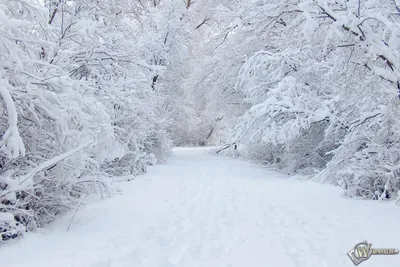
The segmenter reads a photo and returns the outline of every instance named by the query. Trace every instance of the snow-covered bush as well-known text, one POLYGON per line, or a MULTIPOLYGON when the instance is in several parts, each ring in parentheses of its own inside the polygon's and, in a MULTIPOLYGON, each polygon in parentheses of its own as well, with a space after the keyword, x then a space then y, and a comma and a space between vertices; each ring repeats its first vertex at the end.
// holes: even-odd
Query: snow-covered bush
POLYGON ((347 195, 351 196, 378 199, 389 198, 400 189, 400 178, 398 170, 400 152, 397 144, 400 140, 398 132, 400 125, 398 110, 399 104, 400 34, 400 20, 398 8, 394 2, 382 1, 374 2, 350 1, 344 4, 328 1, 322 2, 310 1, 302 6, 310 14, 306 21, 318 21, 321 15, 325 16, 324 23, 313 34, 324 38, 324 53, 325 61, 332 67, 328 76, 334 96, 330 102, 331 107, 335 114, 332 118, 332 124, 326 132, 326 136, 335 136, 331 133, 344 128, 345 135, 337 140, 339 147, 332 152, 333 156, 326 169, 320 174, 316 178, 343 186, 347 195))
POLYGON ((235 129, 234 140, 240 140, 241 145, 245 147, 245 153, 247 157, 275 165, 288 172, 294 172, 309 168, 320 168, 324 166, 325 159, 324 152, 320 144, 324 138, 324 130, 327 126, 327 120, 330 114, 329 108, 325 105, 323 99, 319 97, 316 90, 303 79, 311 78, 304 73, 297 73, 290 70, 295 66, 301 70, 302 64, 290 60, 294 56, 299 57, 298 53, 294 54, 273 54, 262 51, 257 53, 246 62, 239 73, 236 89, 242 91, 252 106, 239 120, 235 129))
MULTIPOLYGON (((204 51, 212 51, 203 68, 207 73, 199 75, 206 92, 202 95, 212 95, 218 89, 214 103, 224 103, 217 108, 227 107, 226 103, 233 102, 223 92, 236 96, 235 102, 248 107, 233 127, 231 143, 238 143, 242 155, 271 165, 289 173, 298 172, 315 175, 314 179, 343 186, 348 196, 378 199, 389 198, 400 189, 398 137, 399 122, 398 118, 400 66, 400 10, 395 1, 361 1, 353 0, 342 2, 328 0, 270 1, 260 0, 250 1, 220 1, 214 4, 206 0, 202 5, 213 5, 215 12, 208 16, 203 35, 211 36, 208 44, 204 45, 204 51), (219 71, 225 67, 231 71, 219 71)), ((229 116, 235 112, 222 109, 229 116)))
POLYGON ((2 232, 14 231, 12 237, 21 234, 14 232, 23 228, 12 225, 22 224, 29 230, 52 221, 57 214, 72 207, 81 194, 99 186, 109 188, 101 180, 101 176, 93 176, 94 172, 99 172, 99 163, 107 152, 101 148, 101 143, 113 144, 113 138, 104 138, 113 136, 113 130, 110 123, 110 118, 102 104, 86 92, 88 85, 80 81, 74 81, 62 68, 52 65, 45 61, 45 53, 53 48, 53 44, 45 35, 49 32, 47 10, 29 1, 4 1, 1 8, 2 30, 1 45, 2 99, 1 105, 2 115, 0 122, 2 133, 1 146, 0 211, 13 214, 15 222, 7 222, 10 229, 2 228, 2 232))
MULTIPOLYGON (((102 196, 113 193, 111 182, 115 176, 131 176, 146 172, 147 166, 165 161, 171 146, 169 132, 172 122, 166 113, 165 103, 178 100, 179 94, 163 96, 164 84, 157 85, 156 92, 154 78, 156 74, 162 78, 165 73, 177 71, 173 68, 176 52, 180 48, 166 49, 164 55, 170 62, 164 66, 150 60, 150 56, 138 48, 153 46, 157 48, 164 46, 164 41, 156 45, 147 33, 150 28, 161 36, 166 33, 149 22, 151 17, 165 17, 165 22, 173 16, 180 16, 186 8, 184 3, 177 1, 169 1, 171 13, 176 8, 179 12, 167 16, 164 9, 145 4, 128 1, 99 1, 85 0, 36 2, 31 0, 20 0, 16 1, 0 0, 0 111, 0 241, 21 235, 23 231, 35 229, 52 221, 59 214, 75 206, 84 194, 98 194, 102 196)), ((183 33, 171 29, 171 36, 181 41, 183 33)), ((170 25, 176 27, 177 19, 170 25)))

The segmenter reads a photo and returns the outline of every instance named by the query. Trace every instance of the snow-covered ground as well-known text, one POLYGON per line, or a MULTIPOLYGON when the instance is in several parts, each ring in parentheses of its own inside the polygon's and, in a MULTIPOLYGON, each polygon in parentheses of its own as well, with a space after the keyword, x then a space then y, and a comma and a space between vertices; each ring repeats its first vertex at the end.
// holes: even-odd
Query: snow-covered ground
MULTIPOLYGON (((122 194, 103 201, 90 202, 80 208, 68 233, 66 229, 73 213, 67 214, 50 226, 35 233, 29 233, 22 240, 0 247, 0 267, 65 267, 170 267, 174 266, 189 267, 278 267, 329 266, 335 267, 354 266, 346 254, 357 242, 367 240, 375 247, 400 248, 400 209, 392 203, 344 199, 339 188, 295 179, 270 171, 261 166, 225 157, 211 155, 207 149, 180 148, 174 150, 174 154, 167 164, 151 168, 149 173, 134 181, 120 183, 122 194)), ((400 266, 400 255, 394 256, 374 256, 360 266, 400 266)))

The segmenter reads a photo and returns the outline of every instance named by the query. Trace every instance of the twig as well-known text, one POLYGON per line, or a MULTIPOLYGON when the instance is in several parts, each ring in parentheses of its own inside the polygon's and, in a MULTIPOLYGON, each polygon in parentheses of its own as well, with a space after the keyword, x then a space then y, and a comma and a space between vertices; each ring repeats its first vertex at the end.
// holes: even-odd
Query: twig
POLYGON ((204 18, 202 22, 197 26, 195 27, 196 31, 198 29, 206 23, 209 19, 208 18, 204 18))
POLYGON ((79 201, 77 206, 71 219, 71 220, 67 229, 67 233, 69 231, 73 221, 80 206, 83 200, 86 196, 86 194, 85 194, 81 197, 80 201, 79 201))
POLYGON ((233 144, 227 144, 223 146, 215 152, 217 153, 215 154, 218 154, 224 150, 225 150, 231 147, 236 145, 236 143, 231 143, 233 144))
POLYGON ((215 48, 213 51, 213 52, 223 44, 227 38, 229 34, 229 32, 227 32, 222 42, 216 47, 215 48))

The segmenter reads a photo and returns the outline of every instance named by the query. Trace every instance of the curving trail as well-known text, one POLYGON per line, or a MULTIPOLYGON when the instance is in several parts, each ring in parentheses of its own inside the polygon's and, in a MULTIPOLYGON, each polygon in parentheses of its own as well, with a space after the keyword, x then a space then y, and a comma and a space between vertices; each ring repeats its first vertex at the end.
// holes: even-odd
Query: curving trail
MULTIPOLYGON (((211 155, 207 149, 181 148, 174 150, 174 155, 167 164, 151 168, 149 173, 131 182, 120 183, 122 194, 103 201, 93 201, 80 208, 69 233, 65 232, 72 214, 68 214, 46 229, 27 234, 25 238, 13 244, 0 247, 0 266, 9 267, 199 267, 328 267, 354 266, 346 254, 357 242, 368 240, 375 247, 389 247, 400 248, 400 209, 392 203, 343 199, 340 188, 298 180, 267 170, 261 166, 225 157, 211 155)), ((400 266, 400 255, 394 256, 374 256, 359 266, 400 266)))

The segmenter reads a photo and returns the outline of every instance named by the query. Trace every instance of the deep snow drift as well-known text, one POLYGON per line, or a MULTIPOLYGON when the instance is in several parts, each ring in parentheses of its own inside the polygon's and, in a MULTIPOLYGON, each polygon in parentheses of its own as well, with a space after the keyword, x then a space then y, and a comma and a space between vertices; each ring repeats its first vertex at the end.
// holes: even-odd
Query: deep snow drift
MULTIPOLYGON (((122 194, 103 201, 84 201, 85 205, 81 206, 74 220, 70 231, 66 232, 72 213, 67 214, 48 228, 35 233, 29 233, 21 240, 0 247, 0 265, 6 267, 67 267, 169 267, 173 266, 190 267, 255 267, 278 266, 282 267, 301 266, 354 266, 346 254, 357 242, 368 240, 374 247, 400 248, 399 208, 391 202, 364 201, 342 198, 340 188, 298 180, 267 170, 261 166, 225 157, 210 155, 208 149, 179 148, 174 150, 174 154, 167 164, 152 168, 148 174, 134 181, 120 183, 122 194)), ((400 255, 394 256, 374 256, 360 266, 395 266, 400 264, 400 255)))

